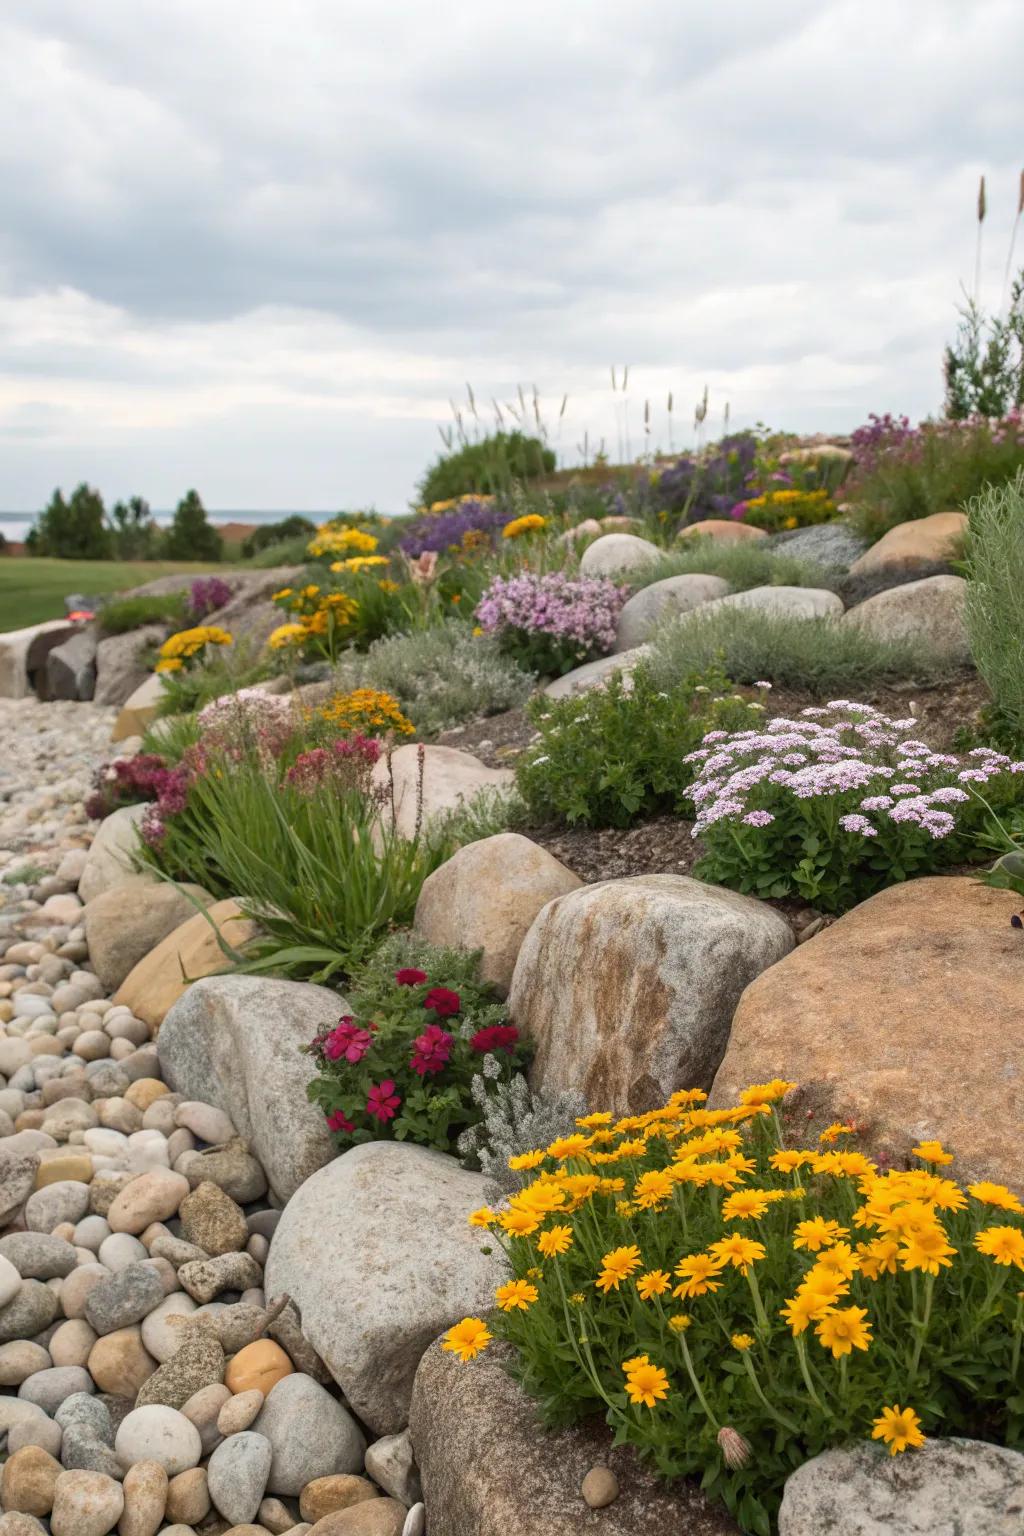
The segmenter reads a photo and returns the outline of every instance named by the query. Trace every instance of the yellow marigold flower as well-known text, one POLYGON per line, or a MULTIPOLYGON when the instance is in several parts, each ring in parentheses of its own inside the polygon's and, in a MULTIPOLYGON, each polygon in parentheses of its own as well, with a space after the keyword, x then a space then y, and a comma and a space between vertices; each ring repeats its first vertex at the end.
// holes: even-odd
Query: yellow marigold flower
POLYGON ((637 1278, 636 1283, 639 1294, 642 1300, 647 1301, 653 1297, 664 1294, 670 1287, 671 1282, 669 1274, 661 1269, 647 1272, 637 1278))
POLYGON ((617 1156, 624 1158, 640 1157, 646 1154, 647 1148, 646 1140, 640 1139, 633 1139, 621 1142, 617 1150, 617 1156))
POLYGON ((790 1091, 797 1087, 796 1083, 774 1078, 770 1083, 752 1085, 742 1091, 739 1096, 739 1103, 744 1106, 756 1106, 767 1105, 779 1101, 790 1091))
POLYGON ((388 557, 379 555, 361 555, 347 558, 346 560, 332 564, 330 570, 340 572, 347 571, 357 573, 380 566, 386 566, 390 563, 388 557))
POLYGON ((737 1232, 729 1234, 710 1246, 710 1253, 722 1259, 740 1270, 741 1274, 746 1275, 752 1263, 764 1258, 766 1250, 764 1245, 748 1238, 737 1232))
POLYGON ((580 1132, 563 1137, 557 1138, 547 1147, 547 1154, 559 1161, 563 1161, 576 1157, 581 1157, 589 1149, 591 1139, 580 1132))
POLYGON ((1024 1215, 1024 1205, 1016 1195, 1005 1186, 987 1181, 982 1181, 968 1186, 968 1193, 982 1203, 1024 1215))
POLYGON ((975 1235, 975 1245, 980 1252, 992 1258, 997 1264, 1005 1266, 1013 1265, 1024 1271, 1024 1234, 1016 1227, 1006 1225, 984 1228, 975 1235))
POLYGON ((772 1168, 781 1172, 792 1172, 809 1161, 812 1154, 805 1150, 784 1150, 771 1154, 769 1161, 772 1168))
POLYGON ((900 1244, 893 1238, 880 1238, 869 1243, 857 1245, 860 1273, 870 1280, 877 1280, 882 1273, 894 1274, 898 1273, 896 1260, 900 1244))
POLYGON ((181 659, 172 657, 158 661, 153 669, 157 673, 173 672, 182 669, 184 664, 181 659))
POLYGON ((573 1242, 573 1232, 571 1227, 567 1225, 556 1225, 540 1234, 537 1245, 540 1252, 546 1257, 551 1257, 566 1253, 573 1242))
POLYGON ((912 1154, 927 1162, 937 1165, 945 1165, 953 1162, 953 1155, 945 1151, 940 1141, 936 1140, 923 1140, 912 1149, 912 1154))
POLYGON ((536 1213, 518 1209, 511 1209, 500 1216, 499 1220, 503 1230, 511 1236, 522 1237, 528 1236, 535 1232, 541 1223, 541 1218, 536 1213))
POLYGON ((306 634, 305 626, 296 622, 290 622, 275 628, 268 638, 268 644, 271 649, 279 650, 302 640, 306 634))
POLYGON ((681 1313, 677 1313, 669 1316, 667 1320, 669 1327, 676 1332, 683 1332, 690 1327, 692 1320, 689 1314, 681 1313))
POLYGON ((430 504, 428 509, 430 513, 434 513, 446 511, 455 506, 456 502, 456 498, 443 499, 430 504))
POLYGON ((287 586, 272 594, 271 600, 275 602, 285 599, 293 595, 293 589, 287 586))
POLYGON ((697 1253, 683 1258, 673 1271, 683 1282, 672 1294, 682 1299, 689 1299, 719 1290, 722 1282, 720 1277, 726 1261, 708 1253, 697 1253))
POLYGON ((798 1223, 794 1228, 793 1245, 795 1249, 804 1249, 815 1253, 824 1247, 850 1235, 848 1229, 841 1227, 838 1222, 820 1217, 814 1217, 798 1223))
POLYGON ((837 1274, 845 1279, 850 1278, 859 1269, 859 1259, 851 1246, 845 1242, 840 1242, 823 1250, 817 1262, 816 1268, 837 1274))
POLYGON ((457 1354, 461 1361, 465 1363, 472 1359, 484 1349, 492 1341, 492 1336, 483 1320, 473 1317, 467 1317, 446 1332, 442 1345, 443 1349, 457 1354))
POLYGON ((509 1202, 514 1209, 521 1210, 543 1216, 559 1210, 565 1205, 566 1197, 564 1190, 552 1183, 539 1181, 512 1195, 509 1202))
POLYGON ((722 1206, 722 1215, 724 1220, 729 1221, 740 1219, 759 1219, 768 1207, 769 1199, 765 1192, 757 1190, 740 1190, 727 1197, 722 1206))
POLYGON ((641 1263, 640 1250, 635 1244, 611 1250, 602 1257, 600 1274, 595 1285, 606 1294, 612 1288, 617 1290, 622 1281, 629 1278, 641 1263))
POLYGON ((830 1349, 835 1359, 851 1353, 854 1348, 866 1351, 872 1341, 871 1324, 864 1322, 868 1315, 866 1309, 851 1306, 829 1312, 816 1325, 815 1332, 824 1347, 830 1349))
POLYGON ((819 1315, 849 1293, 849 1284, 841 1275, 815 1266, 804 1278, 798 1288, 798 1294, 812 1298, 819 1307, 819 1315))
POLYGON ((395 697, 383 691, 363 688, 336 695, 316 712, 319 718, 343 731, 393 730, 404 735, 414 734, 415 727, 403 714, 395 697))
POLYGON ((595 1112, 584 1117, 577 1118, 575 1123, 583 1129, 593 1129, 610 1125, 612 1118, 611 1112, 595 1112))
POLYGON ((627 1374, 638 1367, 649 1363, 649 1356, 646 1354, 642 1354, 621 1363, 623 1372, 627 1374))
POLYGON ((853 1126, 845 1122, 834 1122, 819 1134, 819 1141, 826 1143, 834 1143, 840 1135, 849 1135, 854 1133, 853 1126))
POLYGON ((525 1153, 513 1156, 508 1159, 508 1168, 513 1171, 528 1171, 537 1167, 545 1160, 546 1154, 543 1150, 532 1150, 525 1153))
POLYGON ((804 1332, 811 1322, 822 1316, 827 1309, 828 1303, 810 1293, 799 1292, 795 1297, 789 1299, 780 1310, 780 1314, 790 1326, 794 1337, 804 1332))
POLYGON ((484 1206, 471 1213, 468 1219, 468 1223, 472 1228, 483 1229, 488 1229, 497 1221, 497 1215, 491 1208, 484 1206))
POLYGON ((905 1271, 919 1270, 932 1275, 938 1275, 940 1267, 950 1267, 956 1250, 947 1243, 945 1231, 938 1225, 920 1230, 907 1236, 901 1244, 897 1260, 905 1271))
POLYGON ((655 1208, 671 1198, 674 1188, 674 1181, 664 1170, 650 1170, 641 1175, 634 1186, 632 1198, 639 1209, 655 1208))
POLYGON ((873 1420, 872 1438, 881 1440, 888 1444, 891 1457, 903 1452, 909 1447, 917 1448, 924 1444, 926 1438, 920 1428, 920 1418, 912 1408, 902 1409, 896 1404, 890 1407, 884 1407, 880 1416, 873 1420))
POLYGON ((399 583, 387 578, 378 580, 377 585, 379 589, 387 594, 394 594, 400 590, 399 583))
POLYGON ((626 1389, 630 1404, 642 1405, 652 1408, 669 1394, 669 1383, 666 1371, 645 1361, 637 1366, 627 1374, 626 1389))
POLYGON ((709 1096, 705 1090, 695 1089, 681 1089, 674 1091, 669 1100, 669 1107, 679 1107, 692 1104, 704 1104, 709 1096))
POLYGON ((753 1346, 755 1341, 751 1335, 743 1333, 736 1333, 731 1336, 731 1342, 734 1348, 741 1352, 748 1352, 753 1346))
POLYGON ((526 514, 505 524, 502 530, 502 538, 507 539, 514 539, 526 534, 543 530, 547 524, 547 519, 538 514, 526 514))
POLYGON ((616 1202, 615 1210, 617 1215, 624 1219, 628 1218, 635 1213, 635 1208, 630 1201, 626 1200, 616 1202))
POLYGON ((525 1311, 538 1299, 537 1287, 522 1279, 518 1279, 499 1286, 495 1294, 495 1299, 498 1306, 503 1312, 510 1312, 517 1309, 525 1311))
POLYGON ((316 535, 307 545, 307 554, 313 558, 317 558, 330 555, 338 556, 354 552, 370 554, 377 548, 378 542, 377 538, 356 528, 332 528, 327 524, 318 529, 316 535))

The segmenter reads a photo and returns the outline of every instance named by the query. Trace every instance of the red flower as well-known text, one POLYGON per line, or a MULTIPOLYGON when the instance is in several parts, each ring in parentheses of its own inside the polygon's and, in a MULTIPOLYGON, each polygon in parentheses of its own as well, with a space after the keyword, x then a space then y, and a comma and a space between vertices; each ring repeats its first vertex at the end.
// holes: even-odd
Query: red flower
POLYGON ((395 1084, 393 1080, 385 1080, 370 1088, 366 1108, 367 1113, 383 1122, 393 1119, 401 1103, 401 1098, 395 1092, 395 1084))
POLYGON ((355 1127, 353 1122, 349 1121, 340 1109, 327 1116, 327 1124, 330 1130, 337 1132, 341 1131, 348 1133, 354 1131, 355 1127))
POLYGON ((335 1029, 327 1037, 324 1047, 324 1055, 333 1062, 341 1058, 354 1064, 359 1062, 372 1043, 372 1024, 368 1030, 357 1026, 352 1016, 344 1016, 335 1029))
POLYGON ((428 993, 423 1001, 424 1008, 432 1010, 440 1016, 447 1016, 457 1014, 461 1007, 461 1000, 458 993, 444 987, 434 987, 428 993))
POLYGON ((519 1030, 513 1025, 493 1025, 479 1030, 469 1040, 470 1048, 482 1054, 502 1049, 511 1053, 519 1037, 519 1030))
POLYGON ((422 1077, 427 1074, 433 1074, 441 1071, 448 1061, 453 1044, 453 1036, 436 1024, 432 1024, 413 1041, 414 1054, 410 1063, 412 1070, 422 1077))
POLYGON ((428 980, 427 972, 414 968, 402 968, 394 973, 394 979, 399 985, 406 986, 418 985, 428 980))

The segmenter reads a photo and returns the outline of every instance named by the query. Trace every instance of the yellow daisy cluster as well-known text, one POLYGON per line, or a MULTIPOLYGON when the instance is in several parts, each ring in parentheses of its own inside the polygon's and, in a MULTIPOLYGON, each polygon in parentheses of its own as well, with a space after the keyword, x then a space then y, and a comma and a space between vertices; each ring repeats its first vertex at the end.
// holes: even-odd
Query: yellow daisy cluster
POLYGON ((386 556, 369 554, 352 556, 346 559, 333 562, 329 568, 334 573, 361 573, 388 566, 390 562, 386 556))
POLYGON ((837 505, 826 490, 779 489, 749 500, 745 504, 744 520, 754 525, 768 529, 789 529, 826 522, 837 514, 837 505))
POLYGON ((196 657, 208 646, 230 646, 233 642, 232 635, 217 625, 207 625, 185 630, 173 635, 161 646, 155 671, 159 673, 171 673, 187 668, 196 657))
POLYGON ((312 714, 343 732, 360 731, 369 734, 379 734, 392 731, 402 735, 414 735, 415 727, 402 713, 397 700, 386 692, 366 688, 336 695, 312 714))
MULTIPOLYGON (((943 1172, 953 1157, 937 1139, 917 1143, 911 1168, 882 1167, 854 1145, 856 1125, 838 1121, 819 1134, 817 1147, 785 1147, 779 1103, 796 1085, 775 1079, 746 1089, 734 1107, 710 1110, 701 1090, 680 1090, 659 1110, 616 1118, 604 1111, 580 1118, 569 1134, 510 1158, 509 1168, 529 1181, 500 1207, 474 1211, 470 1225, 487 1230, 507 1253, 514 1276, 496 1292, 497 1329, 528 1361, 531 1382, 545 1376, 544 1351, 552 1351, 548 1376, 577 1368, 617 1424, 623 1411, 637 1411, 635 1443, 645 1445, 644 1414, 704 1414, 713 1426, 727 1464, 734 1431, 723 1415, 741 1411, 733 1390, 737 1371, 749 1387, 745 1406, 792 1435, 801 1409, 843 1425, 854 1371, 868 1372, 876 1418, 858 1416, 836 1434, 872 1434, 896 1454, 924 1443, 917 1410, 886 1401, 898 1387, 920 1391, 918 1406, 935 1416, 936 1387, 927 1385, 929 1328, 940 1315, 943 1331, 987 1328, 986 1359, 1003 1359, 1008 1382, 1016 1375, 1024 1334, 1024 1288, 1011 1294, 1010 1275, 1024 1275, 1024 1202, 1006 1186, 986 1181, 962 1187, 943 1172), (782 1371, 790 1382, 777 1403, 769 1397, 772 1376, 782 1371)), ((465 1358, 467 1321, 450 1330, 443 1347, 465 1358)), ((757 1422, 737 1427, 754 1438, 757 1422)))
POLYGON ((471 492, 458 497, 435 501, 427 507, 418 507, 420 513, 426 512, 437 514, 449 511, 466 502, 472 502, 482 504, 490 504, 494 499, 493 495, 487 494, 480 494, 471 492))
POLYGON ((346 593, 325 591, 314 582, 297 589, 286 587, 273 594, 273 601, 295 616, 274 630, 268 638, 268 645, 275 651, 292 647, 303 649, 310 646, 332 656, 336 648, 346 637, 359 611, 358 602, 346 593))
POLYGON ((526 514, 512 520, 502 527, 502 538, 508 540, 516 539, 531 533, 543 531, 547 524, 547 519, 539 514, 526 514))
POLYGON ((375 536, 353 527, 333 527, 329 523, 320 526, 307 546, 307 554, 313 559, 326 557, 339 558, 355 554, 368 555, 376 551, 379 541, 375 536))

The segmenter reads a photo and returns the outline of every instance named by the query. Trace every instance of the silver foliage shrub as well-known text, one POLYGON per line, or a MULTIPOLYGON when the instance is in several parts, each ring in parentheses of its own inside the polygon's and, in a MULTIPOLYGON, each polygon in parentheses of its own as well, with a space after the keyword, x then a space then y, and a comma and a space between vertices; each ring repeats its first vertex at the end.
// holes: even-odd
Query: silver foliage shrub
POLYGON ((432 736, 469 720, 515 708, 527 699, 535 679, 502 653, 493 637, 472 634, 469 624, 454 619, 428 629, 408 634, 388 636, 374 643, 364 655, 345 659, 338 667, 335 680, 340 689, 371 687, 391 693, 422 736, 432 736))
POLYGON ((508 1083, 489 1093, 485 1079, 493 1073, 494 1065, 485 1057, 481 1073, 474 1078, 471 1091, 484 1116, 481 1123, 463 1132, 456 1145, 464 1161, 478 1167, 506 1193, 511 1193, 527 1184, 533 1175, 508 1169, 509 1158, 548 1144, 553 1140, 574 1130, 576 1119, 587 1114, 586 1100, 578 1091, 568 1091, 555 1096, 532 1093, 524 1077, 518 1074, 508 1083))

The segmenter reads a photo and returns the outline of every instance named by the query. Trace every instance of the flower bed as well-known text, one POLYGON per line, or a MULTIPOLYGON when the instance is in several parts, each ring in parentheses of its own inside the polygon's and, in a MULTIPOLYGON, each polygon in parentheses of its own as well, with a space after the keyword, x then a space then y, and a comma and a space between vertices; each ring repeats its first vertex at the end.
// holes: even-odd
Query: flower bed
POLYGON ((558 572, 539 575, 526 571, 516 576, 495 578, 476 607, 475 616, 483 632, 497 635, 503 648, 526 668, 544 674, 559 675, 592 658, 609 653, 615 644, 618 615, 630 595, 629 589, 604 578, 571 577, 558 572))

